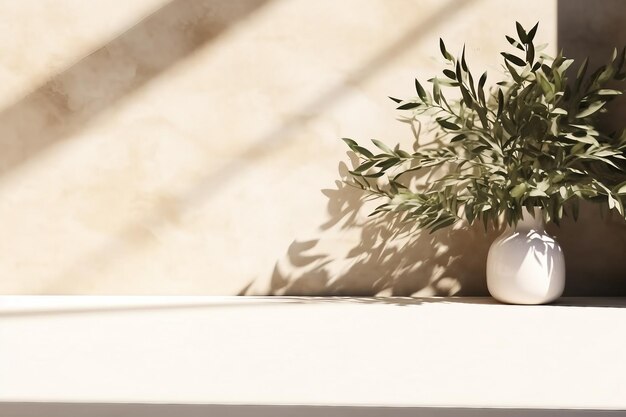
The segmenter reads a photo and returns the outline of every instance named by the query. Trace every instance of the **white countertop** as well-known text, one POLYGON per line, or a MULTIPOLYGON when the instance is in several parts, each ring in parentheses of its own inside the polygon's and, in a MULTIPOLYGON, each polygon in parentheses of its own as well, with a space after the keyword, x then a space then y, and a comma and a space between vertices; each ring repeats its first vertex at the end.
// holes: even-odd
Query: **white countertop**
POLYGON ((554 306, 514 306, 498 304, 488 298, 392 298, 224 297, 195 296, 187 297, 1 296, 0 301, 0 407, 15 402, 85 403, 100 404, 130 403, 291 405, 490 408, 626 410, 626 299, 564 299, 554 306))

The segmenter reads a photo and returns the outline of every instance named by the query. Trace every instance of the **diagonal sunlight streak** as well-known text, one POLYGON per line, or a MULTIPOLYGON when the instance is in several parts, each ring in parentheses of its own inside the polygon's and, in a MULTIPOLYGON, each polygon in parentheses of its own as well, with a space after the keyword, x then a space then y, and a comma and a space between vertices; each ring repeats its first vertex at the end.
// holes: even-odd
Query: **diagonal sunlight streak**
MULTIPOLYGON (((154 296, 142 300, 143 297, 93 296, 79 297, 78 302, 74 302, 74 296, 69 296, 52 296, 49 305, 29 305, 22 300, 22 296, 16 296, 16 302, 17 308, 13 308, 3 305, 0 311, 0 319, 15 318, 32 318, 65 315, 112 314, 119 314, 149 312, 159 312, 175 310, 211 310, 229 308, 272 306, 287 306, 295 304, 305 304, 308 300, 295 297, 282 297, 279 303, 263 297, 246 297, 246 301, 233 300, 228 297, 223 298, 210 296, 210 300, 205 296, 186 296, 182 297, 154 296)), ((11 301, 11 296, 3 296, 3 303, 7 300, 11 301)))
POLYGON ((218 0, 173 0, 97 50, 58 74, 53 76, 21 100, 0 112, 0 177, 27 163, 49 147, 71 136, 84 128, 100 114, 134 91, 144 86, 172 66, 219 36, 230 27, 265 4, 270 0, 254 0, 223 3, 218 0), (79 102, 67 92, 78 89, 88 91, 97 90, 95 96, 84 98, 79 102), (155 45, 160 45, 159 54, 151 53, 155 45), (219 7, 220 13, 214 13, 215 7, 219 7))
MULTIPOLYGON (((32 43, 28 37, 28 27, 42 28, 42 15, 31 5, 22 9, 14 4, 10 10, 1 10, 8 5, 0 1, 0 13, 7 15, 12 12, 16 13, 15 19, 24 20, 20 28, 11 34, 11 38, 19 38, 12 51, 2 50, 0 57, 3 65, 13 72, 19 67, 19 77, 8 93, 4 92, 0 96, 0 114, 17 105, 33 93, 43 88, 52 80, 64 73, 127 32, 169 4, 173 0, 144 0, 133 5, 115 10, 115 15, 104 20, 99 14, 93 12, 93 6, 85 3, 77 6, 73 4, 60 4, 59 11, 64 14, 71 12, 71 17, 58 21, 51 19, 52 28, 46 31, 60 32, 61 27, 72 34, 71 39, 76 39, 76 44, 66 45, 69 36, 64 37, 54 34, 41 45, 37 45, 37 54, 30 52, 24 57, 6 56, 12 52, 21 51, 16 47, 23 47, 32 43), (92 21, 95 17, 86 13, 87 11, 97 15, 97 24, 92 26, 92 21), (36 63, 31 64, 29 58, 32 54, 37 56, 36 63), (17 58, 26 58, 26 62, 15 62, 17 58)), ((38 2, 39 7, 44 7, 43 2, 38 2)))
MULTIPOLYGON (((358 85, 369 79, 387 65, 396 57, 404 54, 416 39, 432 31, 445 19, 460 12, 472 4, 481 0, 452 0, 433 13, 425 22, 421 20, 392 44, 373 56, 318 97, 303 107, 290 118, 268 134, 260 138, 250 147, 218 168, 209 172, 186 192, 174 198, 174 202, 181 207, 181 211, 186 211, 208 200, 235 178, 250 170, 250 161, 264 159, 279 147, 288 144, 288 134, 304 122, 316 118, 321 111, 345 95, 344 84, 358 85)), ((145 228, 156 229, 163 227, 163 221, 158 214, 158 206, 156 205, 146 210, 146 216, 139 222, 128 225, 110 243, 103 245, 81 259, 51 281, 44 292, 54 291, 55 283, 64 281, 64 277, 73 275, 71 272, 80 265, 97 261, 101 264, 109 265, 123 257, 128 256, 129 247, 120 248, 119 240, 129 239, 145 228)))
POLYGON ((236 177, 249 170, 249 161, 255 159, 262 159, 269 155, 280 145, 284 145, 290 132, 310 120, 318 117, 320 111, 337 101, 346 94, 343 85, 359 85, 370 78, 391 62, 393 58, 401 55, 408 50, 408 46, 418 38, 435 29, 442 20, 458 13, 466 7, 481 0, 452 0, 442 7, 424 22, 419 22, 391 45, 372 57, 346 77, 339 81, 316 99, 304 106, 289 119, 276 129, 258 140, 250 147, 227 163, 205 176, 191 192, 181 198, 181 204, 186 205, 195 205, 211 197, 215 192, 226 185, 236 177), (219 174, 223 172, 234 173, 225 176, 219 174))

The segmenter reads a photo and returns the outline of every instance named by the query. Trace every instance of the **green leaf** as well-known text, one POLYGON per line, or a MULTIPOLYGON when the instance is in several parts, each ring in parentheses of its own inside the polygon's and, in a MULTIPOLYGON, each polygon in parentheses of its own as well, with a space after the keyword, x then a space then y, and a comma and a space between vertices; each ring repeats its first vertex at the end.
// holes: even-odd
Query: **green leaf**
POLYGON ((531 29, 528 33, 527 36, 527 41, 528 43, 532 43, 536 34, 539 24, 539 22, 537 22, 531 29))
POLYGON ((498 100, 498 106, 496 116, 499 118, 501 115, 503 110, 504 102, 504 98, 503 93, 501 89, 498 89, 498 97, 497 102, 498 100))
POLYGON ((471 149, 471 152, 475 154, 479 154, 486 150, 491 149, 491 147, 487 145, 480 145, 471 149))
POLYGON ((406 159, 411 158, 411 154, 401 149, 396 149, 396 154, 400 156, 401 157, 406 159))
POLYGON ((568 69, 574 62, 574 60, 572 59, 564 59, 562 63, 558 66, 557 71, 560 75, 561 76, 563 76, 568 69))
POLYGON ((524 44, 529 42, 528 40, 528 36, 526 32, 522 26, 519 22, 516 22, 516 28, 518 36, 521 42, 524 43, 524 44))
POLYGON ((421 85, 417 79, 415 79, 415 87, 418 95, 422 101, 426 101, 427 98, 426 93, 424 89, 421 85))
POLYGON ((468 70, 468 68, 465 57, 465 45, 464 45, 462 50, 461 61, 461 65, 464 71, 467 72, 468 70))
POLYGON ((393 178, 393 181, 395 181, 401 177, 403 175, 410 172, 414 172, 422 169, 424 167, 421 165, 416 165, 418 166, 414 166, 396 174, 393 178))
POLYGON ((595 94, 599 95, 608 96, 614 96, 623 94, 622 91, 611 89, 600 89, 595 92, 595 94))
POLYGON ((479 80, 478 87, 478 96, 479 100, 483 106, 487 103, 486 102, 483 88, 487 78, 487 72, 484 72, 480 78, 479 80))
POLYGON ((403 100, 389 96, 388 97, 388 98, 397 103, 401 103, 403 100))
POLYGON ((354 172, 359 173, 363 172, 374 166, 377 162, 378 161, 372 160, 374 161, 369 161, 365 162, 355 169, 354 172))
POLYGON ((487 116, 487 109, 478 106, 474 109, 478 115, 481 122, 483 128, 485 129, 489 129, 489 122, 487 116))
POLYGON ((547 194, 543 191, 537 189, 533 189, 527 194, 531 197, 547 197, 547 194))
POLYGON ((536 77, 539 82, 540 86, 547 101, 551 102, 555 92, 554 87, 548 80, 545 75, 541 72, 537 72, 536 77))
POLYGON ((472 93, 472 97, 476 97, 476 92, 475 90, 473 77, 470 71, 468 69, 467 73, 468 79, 468 84, 472 93))
POLYGON ((460 130, 461 128, 457 125, 444 119, 437 119, 437 121, 443 128, 451 130, 460 130))
POLYGON ((516 56, 509 53, 501 52, 501 55, 508 61, 514 64, 522 67, 526 65, 526 62, 522 59, 516 56))
POLYGON ((448 69, 444 69, 443 72, 445 76, 453 80, 456 80, 456 75, 454 71, 448 69))
POLYGON ((371 139, 372 143, 380 149, 387 154, 392 155, 396 154, 395 153, 392 149, 382 142, 378 140, 374 139, 371 139))
POLYGON ((459 86, 459 87, 462 94, 463 100, 466 105, 471 108, 473 103, 473 100, 468 90, 462 85, 459 86))
POLYGON ((520 183, 511 189, 510 194, 513 198, 519 199, 527 190, 529 186, 525 183, 520 183))
POLYGON ((604 106, 605 102, 599 101, 600 102, 595 102, 590 104, 587 108, 583 110, 576 115, 576 118, 584 118, 589 116, 593 114, 598 111, 604 106))
POLYGON ((612 65, 608 65, 600 74, 597 79, 597 84, 602 84, 610 80, 611 80, 615 73, 615 69, 612 65))
POLYGON ((351 148, 355 153, 360 154, 364 156, 369 159, 374 157, 373 153, 372 153, 367 149, 358 145, 351 148))
POLYGON ((611 166, 617 170, 621 170, 621 168, 614 163, 614 162, 607 158, 601 157, 595 155, 589 154, 585 154, 587 155, 578 155, 576 156, 580 159, 595 160, 600 161, 607 165, 611 166))
POLYGON ((534 45, 531 43, 530 42, 527 46, 526 57, 526 62, 531 64, 534 62, 535 56, 535 52, 534 45))
POLYGON ((626 195, 626 181, 619 184, 615 187, 615 193, 619 195, 626 195))
POLYGON ((357 142, 349 138, 342 138, 342 139, 348 146, 352 148, 354 146, 358 146, 357 142))
POLYGON ((453 61, 454 59, 452 55, 447 51, 443 40, 440 38, 439 42, 440 50, 442 55, 446 60, 453 61))
POLYGON ((521 84, 522 82, 523 81, 521 77, 509 63, 510 62, 505 61, 505 65, 507 68, 511 76, 516 83, 521 84))
POLYGON ((503 113, 500 117, 500 119, 501 123, 505 131, 511 135, 515 135, 518 134, 517 129, 517 125, 508 117, 506 117, 503 113))
POLYGON ((484 86, 487 79, 487 72, 485 71, 481 76, 479 80, 478 87, 480 89, 482 89, 484 86))
POLYGON ((515 142, 515 140, 519 139, 519 136, 515 135, 513 135, 508 139, 506 140, 502 146, 502 149, 506 149, 507 147, 515 142))
POLYGON ((435 79, 433 82, 433 99, 436 104, 440 104, 441 100, 441 92, 439 84, 438 79, 435 79))
POLYGON ((623 217, 624 215, 624 207, 622 201, 619 199, 615 199, 615 207, 619 214, 623 217))
POLYGON ((458 81, 461 82, 462 82, 463 78, 462 75, 460 62, 457 61, 455 68, 455 73, 458 81))
POLYGON ((513 38, 507 35, 505 37, 510 44, 520 50, 524 51, 524 47, 518 42, 513 38))
POLYGON ((380 168, 382 172, 393 166, 397 164, 402 161, 398 158, 388 158, 390 159, 383 160, 377 163, 376 166, 380 168))
POLYGON ((608 193, 607 194, 607 202, 610 210, 611 209, 616 209, 619 213, 623 215, 623 207, 621 203, 618 199, 614 198, 612 194, 610 192, 608 193))
POLYGON ((442 78, 434 77, 428 80, 428 82, 434 83, 435 81, 442 85, 451 86, 455 86, 455 87, 459 85, 459 83, 457 82, 447 78, 448 77, 442 78))
POLYGON ((408 102, 410 103, 406 103, 396 108, 399 110, 408 110, 416 108, 420 106, 421 104, 422 103, 408 102))

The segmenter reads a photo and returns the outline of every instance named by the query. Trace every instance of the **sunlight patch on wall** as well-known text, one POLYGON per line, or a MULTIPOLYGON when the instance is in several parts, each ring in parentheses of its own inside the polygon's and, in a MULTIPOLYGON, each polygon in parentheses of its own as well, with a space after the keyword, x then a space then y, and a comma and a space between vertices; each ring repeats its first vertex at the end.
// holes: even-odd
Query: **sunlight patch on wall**
POLYGON ((97 0, 79 1, 67 1, 45 0, 41 1, 0 2, 0 15, 4 17, 0 32, 0 46, 2 61, 0 68, 0 109, 10 105, 32 91, 33 88, 45 83, 51 77, 67 68, 107 43, 169 2, 169 0, 156 0, 101 2, 97 0))
MULTIPOLYGON (((400 241, 387 245, 383 229, 363 223, 364 212, 354 213, 355 196, 336 186, 339 162, 348 160, 341 137, 412 140, 411 128, 394 120, 397 114, 386 95, 412 96, 412 77, 429 77, 437 66, 437 39, 443 35, 457 50, 467 41, 471 66, 492 65, 513 22, 500 16, 515 16, 523 22, 542 20, 541 37, 553 43, 554 21, 553 2, 505 3, 493 0, 459 1, 392 0, 310 1, 270 1, 207 41, 201 29, 189 53, 164 66, 137 88, 110 99, 109 106, 90 110, 94 99, 111 92, 109 87, 132 79, 131 56, 117 55, 110 72, 98 73, 98 63, 83 84, 67 79, 55 90, 71 103, 69 117, 77 126, 26 163, 6 172, 0 182, 0 222, 2 229, 0 275, 13 278, 0 282, 0 293, 106 293, 235 294, 250 283, 256 293, 309 291, 362 294, 374 290, 410 294, 432 284, 455 290, 455 280, 463 270, 478 271, 480 261, 459 261, 458 254, 472 246, 471 240, 453 244, 455 235, 405 245, 400 241)), ((47 118, 62 126, 64 119, 54 113, 39 112, 14 131, 16 139, 25 130, 47 136, 47 118)), ((108 23, 121 13, 126 23, 164 2, 146 1, 114 11, 98 9, 108 23)), ((65 30, 89 46, 104 33, 82 26, 65 30)), ((58 51, 30 51, 20 66, 37 59, 38 54, 54 58, 58 51)), ((74 51, 72 40, 58 37, 49 45, 74 51)), ((24 152, 15 140, 3 143, 6 152, 24 152)), ((162 45, 152 45, 144 54, 160 54, 162 45)), ((73 1, 56 2, 78 14, 73 1)), ((34 71, 23 80, 39 80, 42 73, 34 71)), ((178 34, 177 26, 162 28, 178 34)))

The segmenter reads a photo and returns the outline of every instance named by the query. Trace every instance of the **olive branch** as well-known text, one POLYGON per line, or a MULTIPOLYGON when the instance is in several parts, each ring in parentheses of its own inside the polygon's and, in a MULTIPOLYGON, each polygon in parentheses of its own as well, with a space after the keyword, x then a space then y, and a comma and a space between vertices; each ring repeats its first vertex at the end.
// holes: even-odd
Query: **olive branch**
POLYGON ((490 223, 497 227, 502 222, 513 226, 521 219, 524 206, 533 214, 533 207, 541 207, 545 221, 558 224, 563 217, 570 214, 577 220, 580 200, 589 200, 605 204, 625 216, 622 196, 626 195, 625 166, 626 132, 606 134, 597 129, 599 115, 607 111, 606 104, 624 92, 608 85, 623 85, 626 48, 619 53, 616 48, 607 63, 589 74, 587 58, 573 71, 574 60, 565 58, 561 52, 554 59, 542 52, 546 45, 534 46, 538 23, 528 31, 516 22, 516 37, 505 36, 515 53, 501 52, 505 78, 486 88, 487 72, 483 72, 476 83, 466 61, 465 46, 458 58, 453 57, 440 39, 440 50, 446 64, 441 75, 427 80, 433 87, 427 91, 416 78, 415 85, 417 96, 406 100, 390 97, 402 111, 411 111, 411 119, 430 118, 438 143, 417 146, 414 151, 389 146, 378 140, 371 140, 377 149, 372 151, 347 138, 343 139, 359 159, 358 165, 350 171, 346 182, 363 190, 371 196, 385 200, 372 214, 390 213, 400 216, 400 220, 431 231, 450 226, 463 219, 470 223, 481 220, 487 228, 490 223), (418 187, 410 183, 411 174, 422 170, 439 173, 436 179, 418 187), (458 98, 446 98, 446 91, 452 91, 458 98))

